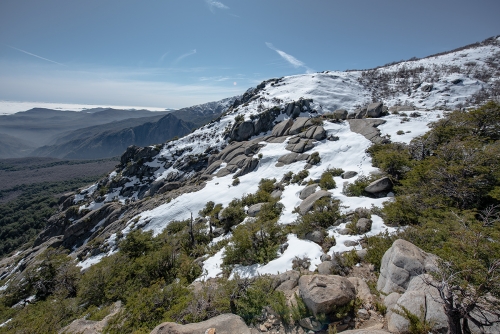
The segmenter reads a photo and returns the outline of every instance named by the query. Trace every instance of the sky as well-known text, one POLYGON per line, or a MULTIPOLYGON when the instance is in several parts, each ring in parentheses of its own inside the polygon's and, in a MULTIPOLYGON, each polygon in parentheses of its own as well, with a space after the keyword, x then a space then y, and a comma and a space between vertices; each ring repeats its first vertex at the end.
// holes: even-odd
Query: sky
POLYGON ((162 108, 180 108, 241 94, 266 79, 327 70, 368 69, 395 61, 428 55, 453 49, 500 34, 500 0, 422 0, 418 1, 390 0, 141 0, 0 0, 0 100, 10 101, 139 106, 162 108))

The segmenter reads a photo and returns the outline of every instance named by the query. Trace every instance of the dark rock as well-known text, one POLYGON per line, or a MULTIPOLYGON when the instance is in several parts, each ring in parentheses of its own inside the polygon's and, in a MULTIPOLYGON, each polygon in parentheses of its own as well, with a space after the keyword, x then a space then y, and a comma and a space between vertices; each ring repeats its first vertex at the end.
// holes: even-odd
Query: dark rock
POLYGON ((335 119, 339 120, 343 120, 347 119, 348 115, 348 111, 344 109, 338 109, 333 112, 333 114, 335 119))
POLYGON ((253 122, 249 121, 245 121, 240 123, 236 124, 231 133, 230 138, 236 141, 245 141, 249 139, 250 137, 254 135, 255 131, 254 125, 253 122))
POLYGON ((289 135, 294 135, 298 134, 303 130, 308 127, 312 125, 312 124, 309 118, 305 117, 298 117, 294 122, 289 131, 289 135))
POLYGON ((320 244, 324 241, 324 237, 325 237, 323 232, 318 230, 316 230, 311 232, 310 232, 305 235, 305 239, 308 240, 312 241, 316 243, 320 244))
POLYGON ((421 87, 421 91, 426 92, 431 92, 433 89, 433 85, 431 84, 427 84, 429 85, 425 85, 421 87))
POLYGON ((173 190, 180 188, 182 184, 181 182, 170 182, 161 187, 158 191, 159 195, 160 194, 173 190))
POLYGON ((311 149, 314 148, 314 142, 311 140, 306 140, 302 139, 296 144, 290 144, 286 146, 286 149, 293 152, 298 153, 302 153, 311 149))
POLYGON ((206 174, 211 174, 217 170, 218 169, 219 169, 223 161, 222 160, 219 160, 215 161, 211 164, 209 166, 205 171, 206 174))
POLYGON ((364 234, 370 231, 372 226, 372 220, 370 219, 364 218, 360 218, 356 224, 356 227, 359 234, 364 234))
POLYGON ((383 105, 382 102, 374 102, 376 103, 372 103, 367 106, 366 115, 368 117, 376 118, 380 117, 383 109, 383 105))
POLYGON ((247 174, 251 172, 257 167, 259 163, 259 159, 254 159, 247 159, 244 165, 234 176, 234 178, 242 176, 247 174))
POLYGON ((461 83, 464 81, 461 79, 456 79, 451 81, 452 83, 452 84, 456 85, 461 83))
POLYGON ((367 107, 362 107, 364 108, 359 108, 354 111, 355 117, 357 119, 361 119, 365 117, 366 117, 367 113, 367 107))
POLYGON ((373 182, 368 185, 365 189, 366 192, 374 194, 382 192, 386 192, 391 190, 393 186, 392 182, 388 177, 384 177, 380 179, 373 182))
POLYGON ((307 186, 300 192, 299 197, 302 200, 304 200, 311 195, 316 192, 317 187, 318 189, 318 184, 313 184, 308 186, 307 186))
POLYGON ((280 137, 288 134, 288 131, 293 124, 293 120, 289 119, 287 120, 285 120, 279 123, 275 126, 274 127, 272 132, 272 136, 276 137, 280 137))
POLYGON ((340 176, 344 179, 349 179, 357 175, 358 173, 354 171, 347 171, 345 172, 340 176))

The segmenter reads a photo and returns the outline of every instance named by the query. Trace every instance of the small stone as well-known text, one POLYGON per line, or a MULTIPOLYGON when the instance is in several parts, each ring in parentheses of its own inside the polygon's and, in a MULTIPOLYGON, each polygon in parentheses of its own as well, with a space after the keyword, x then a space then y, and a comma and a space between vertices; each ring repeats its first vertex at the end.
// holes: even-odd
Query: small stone
POLYGON ((216 329, 214 328, 210 328, 206 330, 205 333, 206 334, 216 334, 216 329))
POLYGON ((262 332, 268 332, 268 330, 266 326, 262 324, 260 325, 259 326, 259 330, 262 332))
POLYGON ((368 320, 370 318, 370 314, 367 310, 363 309, 359 309, 357 313, 358 318, 365 320, 368 320))
POLYGON ((358 245, 358 242, 356 241, 350 240, 348 240, 344 242, 344 245, 347 247, 353 247, 358 245))

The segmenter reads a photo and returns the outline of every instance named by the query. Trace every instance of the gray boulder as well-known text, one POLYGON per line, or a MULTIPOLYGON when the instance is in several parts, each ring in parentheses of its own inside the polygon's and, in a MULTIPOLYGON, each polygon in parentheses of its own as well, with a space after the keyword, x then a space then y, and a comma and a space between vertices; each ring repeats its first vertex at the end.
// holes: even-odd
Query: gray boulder
POLYGON ((316 230, 311 232, 310 232, 305 235, 305 239, 308 240, 312 241, 316 243, 320 244, 324 241, 324 237, 325 237, 323 232, 318 230, 316 230))
POLYGON ((310 126, 312 125, 310 119, 306 117, 298 117, 294 122, 289 131, 289 135, 294 135, 298 134, 304 129, 308 126, 310 126))
POLYGON ((380 119, 349 119, 350 130, 353 132, 359 133, 369 140, 376 143, 383 141, 380 136, 380 130, 377 129, 377 125, 378 126, 385 123, 387 121, 380 119))
POLYGON ((223 161, 221 160, 216 160, 205 170, 205 174, 209 174, 209 175, 213 173, 214 172, 219 168, 223 161))
POLYGON ((329 314, 334 311, 336 307, 345 305, 347 304, 356 298, 356 293, 355 288, 351 282, 345 278, 334 275, 305 275, 299 278, 299 293, 307 307, 315 316, 319 314, 329 314))
POLYGON ((314 139, 319 141, 324 139, 327 137, 325 129, 321 126, 312 126, 306 131, 299 134, 300 137, 310 139, 314 139))
POLYGON ((384 177, 380 179, 373 182, 368 185, 365 189, 366 192, 374 194, 382 192, 387 192, 391 190, 393 186, 393 184, 391 180, 387 177, 384 177))
POLYGON ((373 295, 371 294, 370 289, 366 282, 361 278, 357 277, 349 277, 348 279, 353 285, 355 287, 356 295, 362 302, 363 307, 367 308, 365 309, 370 309, 372 306, 374 299, 373 295))
POLYGON ((279 123, 275 126, 274 127, 272 131, 272 136, 276 137, 280 137, 288 134, 289 127, 290 128, 293 124, 293 120, 291 119, 287 119, 289 120, 285 120, 279 123))
POLYGON ((325 261, 321 263, 320 263, 317 268, 319 274, 322 275, 328 275, 332 274, 333 269, 335 268, 335 264, 331 261, 325 261))
POLYGON ((301 153, 305 152, 314 148, 314 142, 311 140, 305 139, 301 139, 298 143, 294 144, 288 144, 286 147, 287 150, 297 153, 301 153))
POLYGON ((355 117, 357 119, 361 119, 365 117, 366 117, 367 109, 367 107, 362 107, 364 108, 359 108, 354 111, 355 117))
POLYGON ((245 141, 249 139, 250 137, 254 135, 255 131, 254 125, 253 122, 249 121, 245 121, 238 124, 236 124, 231 133, 230 138, 236 141, 245 141))
POLYGON ((202 322, 183 325, 170 322, 163 323, 156 327, 150 334, 204 334, 208 333, 225 334, 232 334, 236 333, 241 334, 251 334, 251 332, 241 317, 233 314, 223 314, 202 322))
POLYGON ((381 116, 383 108, 383 106, 382 102, 374 102, 376 103, 372 103, 367 106, 366 116, 368 117, 377 118, 381 116))
POLYGON ((249 207, 247 212, 249 217, 256 217, 259 212, 260 212, 262 207, 265 203, 258 203, 249 207))
POLYGON ((324 190, 320 190, 309 196, 304 200, 303 200, 299 206, 299 212, 302 216, 303 215, 309 211, 313 206, 315 202, 321 198, 325 197, 329 197, 333 194, 329 192, 324 190))
POLYGON ((247 174, 251 172, 258 166, 259 161, 260 160, 255 158, 253 159, 247 159, 245 163, 241 169, 236 173, 234 174, 234 178, 242 176, 247 174))
POLYGON ((349 240, 345 240, 347 241, 344 241, 344 245, 347 247, 354 247, 358 245, 360 243, 357 241, 349 240))
MULTIPOLYGON (((422 319, 420 320, 425 320, 425 309, 423 309, 423 305, 425 305, 425 293, 418 291, 409 291, 401 296, 398 300, 396 306, 392 309, 398 309, 399 311, 403 310, 398 306, 402 306, 408 309, 412 314, 416 315, 422 319)), ((409 327, 409 323, 407 319, 391 311, 387 318, 388 322, 388 331, 395 333, 404 333, 408 332, 409 327)))
POLYGON ((388 294, 392 292, 403 292, 407 289, 411 279, 427 272, 437 271, 437 256, 425 252, 411 243, 402 239, 398 239, 393 244, 386 252, 382 259, 379 279, 377 283, 377 289, 382 292, 388 294))
POLYGON ((356 224, 356 227, 359 234, 364 234, 370 231, 372 226, 372 220, 370 219, 364 218, 360 218, 356 224))
POLYGON ((334 118, 339 120, 343 120, 347 119, 348 114, 347 110, 343 109, 338 109, 333 112, 333 114, 334 118))
POLYGON ((308 197, 314 193, 315 193, 318 187, 318 184, 312 184, 307 186, 300 192, 299 197, 302 200, 306 199, 308 197))
POLYGON ((296 162, 306 160, 309 158, 309 154, 290 153, 280 157, 278 160, 278 162, 282 163, 285 165, 287 165, 296 162))
POLYGON ((269 195, 273 198, 277 198, 277 199, 281 198, 282 194, 282 191, 280 190, 275 190, 269 195))
POLYGON ((347 171, 345 172, 340 176, 344 179, 349 179, 357 175, 358 173, 354 171, 347 171))
POLYGON ((425 85, 421 87, 421 91, 426 92, 431 92, 433 88, 433 85, 431 84, 427 84, 429 85, 425 85))

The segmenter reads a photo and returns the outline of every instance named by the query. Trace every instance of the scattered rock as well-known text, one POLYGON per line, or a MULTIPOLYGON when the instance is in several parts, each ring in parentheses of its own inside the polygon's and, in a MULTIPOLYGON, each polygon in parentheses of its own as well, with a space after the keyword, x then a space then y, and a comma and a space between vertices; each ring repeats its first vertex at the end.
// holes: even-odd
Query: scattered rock
POLYGON ((365 261, 364 260, 367 254, 367 250, 365 249, 360 249, 362 250, 357 250, 356 252, 358 257, 359 257, 361 261, 365 261))
POLYGON ((379 143, 382 142, 382 138, 380 136, 380 131, 376 127, 386 122, 385 120, 377 119, 349 119, 350 130, 357 133, 363 135, 367 139, 375 143, 379 143))
POLYGON ((433 85, 431 84, 427 84, 429 85, 425 85, 420 88, 422 90, 420 91, 427 92, 431 92, 433 88, 433 85))
POLYGON ((333 114, 334 118, 338 120, 343 120, 347 119, 348 114, 347 110, 343 109, 338 109, 333 112, 333 114))
POLYGON ((349 179, 357 175, 358 173, 354 171, 347 171, 345 172, 340 176, 344 179, 349 179))
POLYGON ((342 277, 334 275, 305 275, 299 278, 299 293, 309 310, 315 315, 322 313, 325 314, 330 314, 336 307, 345 305, 356 298, 355 288, 350 281, 342 277))
POLYGON ((461 79, 456 79, 451 81, 452 83, 452 84, 456 85, 461 83, 464 81, 461 79))
POLYGON ((307 317, 309 318, 304 318, 299 320, 299 325, 303 327, 304 328, 314 331, 319 331, 322 329, 322 325, 320 322, 316 321, 314 317, 307 317))
POLYGON ((384 177, 371 183, 365 188, 365 191, 369 193, 375 194, 377 193, 390 191, 392 189, 393 185, 392 181, 387 177, 384 177))
POLYGON ((315 193, 318 186, 317 184, 313 184, 308 186, 307 186, 300 192, 299 197, 302 200, 306 199, 308 197, 314 193, 315 193))
POLYGON ((357 207, 354 212, 358 215, 359 218, 370 218, 371 212, 369 209, 361 207, 357 207))
POLYGON ((356 224, 356 227, 359 234, 364 234, 370 231, 372 226, 372 220, 370 219, 364 218, 360 218, 356 224))
POLYGON ((312 241, 316 243, 321 244, 324 240, 324 234, 322 231, 316 230, 311 232, 310 232, 305 235, 305 239, 308 240, 312 241))
POLYGON ((320 263, 317 268, 319 274, 322 275, 328 275, 332 274, 333 270, 335 267, 334 263, 331 261, 325 261, 321 263, 320 263))
POLYGON ((344 235, 349 235, 353 234, 353 231, 352 230, 348 228, 343 228, 345 229, 341 229, 337 231, 339 234, 344 235))
POLYGON ((344 241, 344 245, 347 247, 354 247, 358 245, 360 243, 357 241, 349 240, 345 240, 347 241, 344 241))
POLYGON ((363 309, 359 309, 357 313, 357 317, 360 319, 367 320, 370 318, 370 314, 367 310, 363 309))
POLYGON ((330 197, 332 194, 329 192, 324 190, 320 190, 305 198, 307 199, 303 200, 299 206, 299 212, 302 216, 303 215, 309 211, 317 200, 324 197, 330 197))
POLYGON ((249 207, 247 212, 249 217, 256 217, 259 212, 260 212, 262 207, 265 203, 258 203, 249 207))

